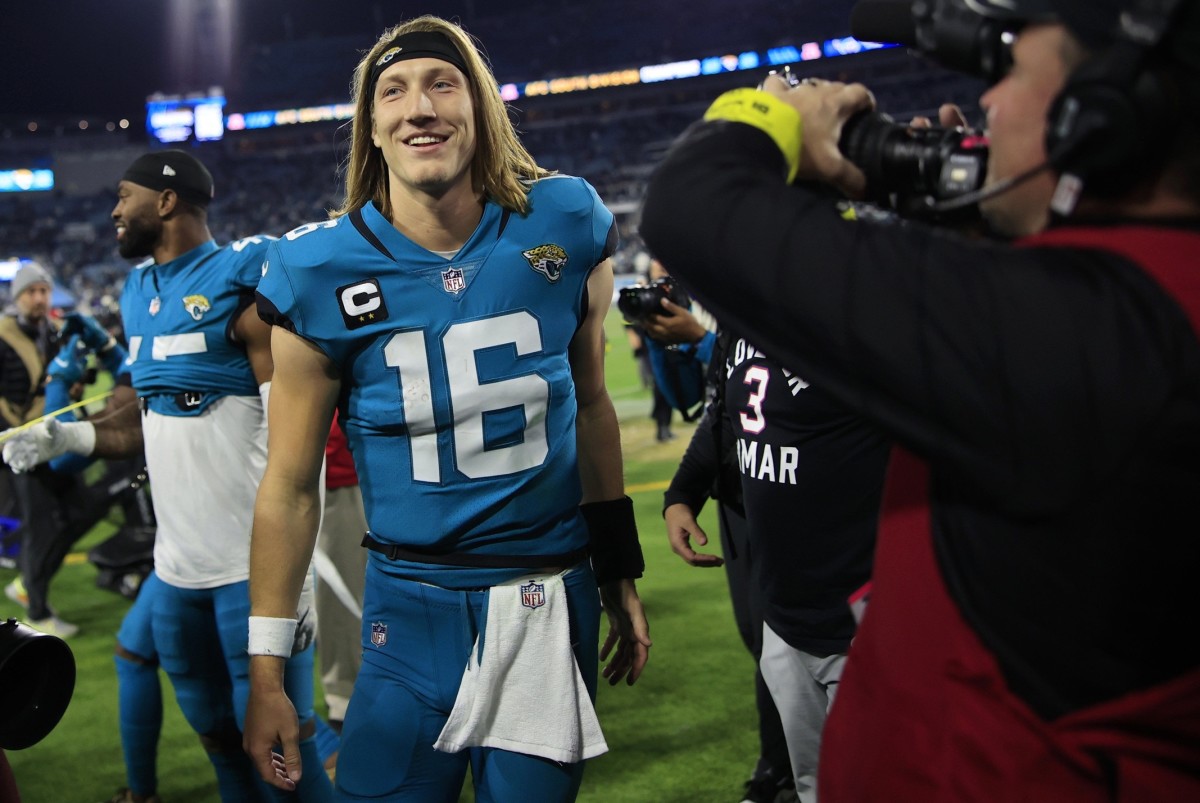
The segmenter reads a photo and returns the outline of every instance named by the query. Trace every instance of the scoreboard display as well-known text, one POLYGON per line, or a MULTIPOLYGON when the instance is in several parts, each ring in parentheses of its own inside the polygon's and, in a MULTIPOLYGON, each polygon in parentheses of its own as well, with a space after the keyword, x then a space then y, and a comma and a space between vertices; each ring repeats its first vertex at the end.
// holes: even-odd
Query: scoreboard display
POLYGON ((167 96, 154 95, 147 99, 146 114, 146 125, 148 133, 160 143, 179 143, 189 141, 209 141, 222 139, 225 131, 224 110, 226 101, 224 94, 211 94, 205 95, 167 96))

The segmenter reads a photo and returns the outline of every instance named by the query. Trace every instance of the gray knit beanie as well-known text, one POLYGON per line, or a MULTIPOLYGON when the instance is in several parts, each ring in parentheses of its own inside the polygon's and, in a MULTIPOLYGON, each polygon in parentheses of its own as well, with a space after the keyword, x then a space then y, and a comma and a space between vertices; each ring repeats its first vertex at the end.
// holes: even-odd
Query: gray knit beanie
POLYGON ((53 289, 54 281, 49 274, 42 266, 35 262, 26 262, 15 274, 11 282, 10 295, 14 300, 31 285, 38 283, 43 283, 53 289))

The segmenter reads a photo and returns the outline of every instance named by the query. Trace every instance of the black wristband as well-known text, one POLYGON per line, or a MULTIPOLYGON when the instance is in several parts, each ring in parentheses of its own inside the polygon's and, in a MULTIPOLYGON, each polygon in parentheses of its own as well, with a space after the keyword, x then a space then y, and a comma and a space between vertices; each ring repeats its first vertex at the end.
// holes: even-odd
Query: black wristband
POLYGON ((636 579, 642 577, 645 566, 637 530, 631 497, 625 496, 619 499, 583 504, 579 509, 588 525, 593 568, 598 585, 622 579, 636 579))

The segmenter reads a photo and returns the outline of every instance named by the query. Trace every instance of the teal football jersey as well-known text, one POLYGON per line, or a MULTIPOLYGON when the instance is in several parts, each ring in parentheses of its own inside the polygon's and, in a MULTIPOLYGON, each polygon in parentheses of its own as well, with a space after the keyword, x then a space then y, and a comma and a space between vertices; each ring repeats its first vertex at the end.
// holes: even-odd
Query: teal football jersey
POLYGON ((258 396, 258 386, 243 346, 234 342, 230 331, 236 315, 250 303, 259 280, 267 243, 275 239, 261 234, 219 247, 211 240, 165 264, 145 263, 134 268, 126 279, 121 299, 122 319, 128 341, 128 366, 133 387, 155 411, 168 415, 197 415, 216 399, 227 395, 258 396))
MULTIPOLYGON (((478 228, 452 260, 418 246, 395 229, 371 203, 344 218, 299 227, 271 245, 259 290, 260 312, 315 344, 339 367, 342 384, 340 414, 359 477, 372 538, 432 553, 521 556, 560 555, 586 546, 586 528, 578 512, 581 491, 576 463, 575 396, 567 348, 586 313, 586 283, 592 269, 610 253, 614 218, 585 180, 555 176, 532 184, 530 213, 522 218, 487 202, 478 228)), ((389 572, 450 587, 473 587, 498 582, 520 572, 387 561, 389 572)))

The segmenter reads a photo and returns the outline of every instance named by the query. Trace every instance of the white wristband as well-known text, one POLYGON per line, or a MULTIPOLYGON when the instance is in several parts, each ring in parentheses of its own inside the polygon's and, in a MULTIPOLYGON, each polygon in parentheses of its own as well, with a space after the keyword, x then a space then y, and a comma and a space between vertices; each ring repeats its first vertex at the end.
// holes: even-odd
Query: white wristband
POLYGON ((65 450, 84 456, 90 456, 95 448, 96 437, 95 424, 86 422, 69 422, 61 424, 61 433, 65 450))
POLYGON ((292 618, 249 616, 248 654, 288 658, 291 656, 294 638, 298 620, 292 618))

